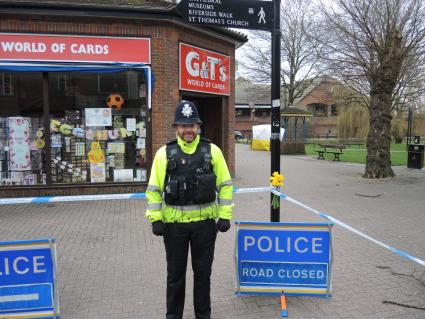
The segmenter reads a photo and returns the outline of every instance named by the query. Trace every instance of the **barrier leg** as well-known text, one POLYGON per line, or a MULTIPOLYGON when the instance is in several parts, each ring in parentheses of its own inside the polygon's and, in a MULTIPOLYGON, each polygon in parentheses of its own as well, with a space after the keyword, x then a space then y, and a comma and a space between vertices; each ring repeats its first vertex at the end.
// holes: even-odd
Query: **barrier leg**
POLYGON ((281 317, 288 317, 288 315, 286 303, 286 298, 283 292, 282 291, 281 300, 281 317))

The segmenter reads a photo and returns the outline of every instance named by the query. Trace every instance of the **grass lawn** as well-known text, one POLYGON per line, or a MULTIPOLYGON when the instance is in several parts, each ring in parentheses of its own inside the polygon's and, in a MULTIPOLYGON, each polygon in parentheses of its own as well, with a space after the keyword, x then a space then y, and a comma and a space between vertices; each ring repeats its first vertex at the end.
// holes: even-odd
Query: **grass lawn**
MULTIPOLYGON (((351 145, 344 149, 342 155, 340 155, 340 159, 342 162, 359 163, 365 164, 366 158, 366 145, 351 145)), ((391 158, 392 166, 407 166, 407 159, 406 144, 391 144, 391 158)), ((311 155, 317 157, 317 152, 314 151, 321 148, 316 144, 306 144, 305 148, 307 155, 311 155)), ((328 160, 333 160, 334 156, 333 154, 325 154, 325 158, 328 160)))

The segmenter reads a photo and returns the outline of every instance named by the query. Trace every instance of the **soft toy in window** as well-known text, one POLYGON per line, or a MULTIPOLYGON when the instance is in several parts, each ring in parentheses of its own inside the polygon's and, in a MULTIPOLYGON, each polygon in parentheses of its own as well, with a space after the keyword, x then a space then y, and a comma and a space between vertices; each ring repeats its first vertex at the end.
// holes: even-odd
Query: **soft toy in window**
POLYGON ((110 94, 107 99, 107 105, 109 108, 120 109, 121 109, 124 103, 124 99, 121 95, 117 93, 112 93, 114 94, 110 94))
POLYGON ((104 154, 101 148, 101 146, 99 142, 97 141, 93 141, 90 146, 90 150, 88 154, 88 158, 90 163, 103 163, 105 160, 104 154))

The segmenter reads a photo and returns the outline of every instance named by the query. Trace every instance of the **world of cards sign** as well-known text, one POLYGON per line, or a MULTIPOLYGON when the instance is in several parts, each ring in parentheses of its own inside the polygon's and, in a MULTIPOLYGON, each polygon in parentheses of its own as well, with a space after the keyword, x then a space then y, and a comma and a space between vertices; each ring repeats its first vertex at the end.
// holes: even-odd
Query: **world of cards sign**
POLYGON ((331 233, 332 224, 324 223, 299 223, 255 222, 236 222, 237 233, 235 254, 236 268, 236 294, 257 294, 296 295, 329 297, 331 285, 332 238, 331 233))
POLYGON ((177 6, 177 10, 188 23, 201 25, 249 29, 271 31, 273 23, 273 2, 269 1, 241 0, 182 0, 177 6))

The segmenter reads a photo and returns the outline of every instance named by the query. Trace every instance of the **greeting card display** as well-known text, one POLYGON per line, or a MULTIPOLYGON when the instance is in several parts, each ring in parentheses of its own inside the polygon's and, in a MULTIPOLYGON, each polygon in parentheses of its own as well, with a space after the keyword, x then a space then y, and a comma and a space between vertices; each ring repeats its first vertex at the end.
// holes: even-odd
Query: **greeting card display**
POLYGON ((31 169, 30 136, 30 118, 18 117, 8 117, 9 135, 9 149, 10 171, 23 171, 31 169))

